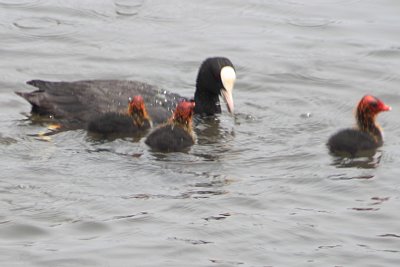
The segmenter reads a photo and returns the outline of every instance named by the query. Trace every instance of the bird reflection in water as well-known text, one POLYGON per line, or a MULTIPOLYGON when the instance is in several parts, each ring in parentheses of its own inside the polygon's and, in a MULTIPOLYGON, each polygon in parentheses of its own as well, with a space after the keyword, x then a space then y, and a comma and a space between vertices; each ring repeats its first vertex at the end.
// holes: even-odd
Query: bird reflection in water
POLYGON ((368 151, 368 154, 367 152, 361 157, 335 157, 331 165, 335 166, 339 168, 352 168, 369 169, 373 169, 378 167, 381 161, 382 157, 382 154, 379 150, 378 152, 374 151, 368 151))

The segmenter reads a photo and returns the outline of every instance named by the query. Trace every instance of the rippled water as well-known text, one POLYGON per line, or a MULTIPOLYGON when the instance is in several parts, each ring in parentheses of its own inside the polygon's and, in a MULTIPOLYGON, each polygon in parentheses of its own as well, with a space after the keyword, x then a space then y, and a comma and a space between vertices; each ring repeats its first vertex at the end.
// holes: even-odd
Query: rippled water
POLYGON ((400 261, 400 162, 399 83, 400 55, 399 2, 394 0, 370 1, 343 0, 201 1, 128 0, 100 1, 0 0, 0 106, 0 260, 3 266, 398 266, 400 261), (24 81, 36 78, 52 80, 105 79, 130 79, 144 81, 186 96, 193 95, 197 69, 204 58, 217 55, 229 57, 237 67, 238 80, 234 92, 236 116, 229 116, 226 111, 215 121, 206 121, 197 126, 198 142, 188 153, 156 154, 149 151, 143 141, 136 143, 129 139, 106 142, 92 141, 83 130, 63 132, 45 140, 34 136, 46 130, 46 126, 27 121, 30 105, 12 92, 32 90, 24 81), (353 125, 353 107, 365 93, 374 94, 393 107, 393 111, 380 115, 379 120, 385 131, 386 143, 373 158, 342 160, 330 157, 325 146, 326 139, 338 129, 353 125))

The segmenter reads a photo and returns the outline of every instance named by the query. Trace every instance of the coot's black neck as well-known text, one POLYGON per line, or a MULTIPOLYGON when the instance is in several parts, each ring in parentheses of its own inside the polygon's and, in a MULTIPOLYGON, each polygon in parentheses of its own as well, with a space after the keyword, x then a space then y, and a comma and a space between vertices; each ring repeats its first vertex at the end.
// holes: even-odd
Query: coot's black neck
POLYGON ((197 86, 197 87, 194 98, 195 102, 195 110, 194 110, 196 114, 211 115, 221 113, 221 108, 219 100, 219 95, 217 94, 211 94, 207 89, 203 88, 199 88, 199 86, 197 86))
POLYGON ((383 142, 383 137, 381 129, 377 124, 376 121, 376 115, 371 114, 364 112, 357 111, 356 117, 357 121, 357 125, 360 130, 367 133, 371 134, 373 136, 377 143, 381 145, 383 142))

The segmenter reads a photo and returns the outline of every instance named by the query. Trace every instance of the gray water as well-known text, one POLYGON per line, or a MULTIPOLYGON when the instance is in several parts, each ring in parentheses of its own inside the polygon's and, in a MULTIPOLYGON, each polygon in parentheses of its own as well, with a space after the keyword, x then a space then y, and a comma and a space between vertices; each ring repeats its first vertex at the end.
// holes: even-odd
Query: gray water
POLYGON ((400 67, 400 2, 396 0, 367 1, 345 0, 221 0, 184 0, 101 1, 91 0, 0 0, 0 266, 350 266, 399 266, 400 262, 400 124, 397 118, 400 107, 399 79, 400 67), (30 105, 12 92, 33 90, 25 82, 31 79, 63 80, 98 79, 124 79, 144 81, 186 96, 193 96, 197 70, 202 60, 210 56, 227 56, 236 65, 238 79, 234 91, 236 114, 230 117, 225 108, 216 121, 208 121, 197 126, 198 142, 188 153, 154 154, 143 143, 125 139, 106 142, 92 141, 83 130, 61 132, 47 140, 36 135, 47 130, 46 125, 32 123, 28 118, 30 105), (377 96, 394 109, 377 118, 385 131, 385 143, 372 158, 337 159, 329 155, 324 143, 338 129, 354 126, 353 110, 360 98, 367 93, 377 96))

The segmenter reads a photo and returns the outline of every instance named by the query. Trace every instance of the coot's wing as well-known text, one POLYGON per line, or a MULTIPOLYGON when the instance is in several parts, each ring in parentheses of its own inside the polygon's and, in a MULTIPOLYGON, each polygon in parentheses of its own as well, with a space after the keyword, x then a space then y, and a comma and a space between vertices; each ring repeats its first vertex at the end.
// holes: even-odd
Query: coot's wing
POLYGON ((141 94, 149 111, 149 113, 155 117, 157 124, 158 117, 166 118, 170 116, 171 112, 175 107, 181 96, 171 93, 148 84, 136 81, 104 80, 90 80, 70 82, 53 82, 38 80, 33 80, 26 83, 38 87, 38 90, 28 93, 16 92, 32 104, 32 112, 42 115, 47 114, 52 115, 57 119, 65 123, 74 123, 82 126, 94 115, 107 112, 120 112, 125 110, 128 102, 129 97, 141 94))

